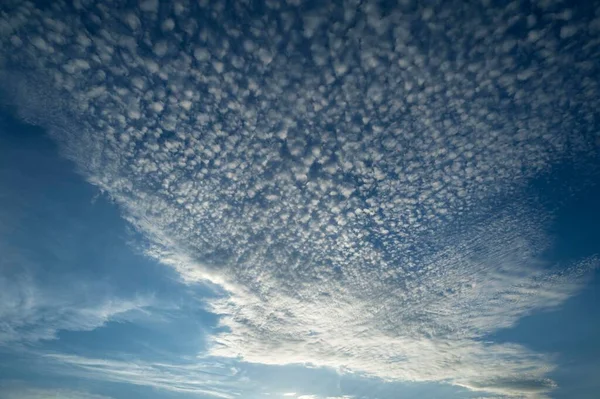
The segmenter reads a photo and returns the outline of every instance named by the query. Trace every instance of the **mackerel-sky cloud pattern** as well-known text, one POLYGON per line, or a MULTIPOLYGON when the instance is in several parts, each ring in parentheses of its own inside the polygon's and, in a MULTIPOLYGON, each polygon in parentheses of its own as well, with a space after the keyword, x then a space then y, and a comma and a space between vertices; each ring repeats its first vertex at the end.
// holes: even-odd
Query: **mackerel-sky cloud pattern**
POLYGON ((83 175, 120 205, 125 218, 148 238, 147 253, 177 270, 188 283, 208 280, 221 286, 223 294, 209 304, 227 330, 211 337, 209 355, 268 364, 309 363, 396 381, 439 381, 503 396, 541 397, 556 385, 545 376, 554 367, 551 357, 517 345, 488 343, 487 336, 529 314, 561 304, 579 289, 596 260, 590 259, 559 269, 541 258, 553 239, 544 232, 551 217, 523 194, 529 179, 544 174, 552 165, 598 155, 597 129, 600 10, 595 4, 569 10, 559 1, 472 2, 452 1, 423 3, 406 0, 389 7, 372 1, 319 2, 171 1, 146 0, 136 3, 121 1, 57 1, 40 9, 31 2, 7 1, 0 7, 0 82, 24 118, 47 127, 65 155, 74 161, 83 175))

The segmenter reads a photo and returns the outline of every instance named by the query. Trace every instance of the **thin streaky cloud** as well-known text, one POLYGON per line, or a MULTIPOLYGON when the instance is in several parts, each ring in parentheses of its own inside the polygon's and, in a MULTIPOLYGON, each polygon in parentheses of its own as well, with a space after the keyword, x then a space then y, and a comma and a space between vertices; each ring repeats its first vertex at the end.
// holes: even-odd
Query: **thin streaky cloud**
POLYGON ((105 359, 63 354, 50 354, 40 354, 54 366, 57 371, 88 379, 130 384, 154 388, 166 391, 210 396, 216 398, 231 399, 238 397, 242 388, 246 388, 239 380, 236 369, 225 363, 214 360, 208 360, 203 362, 183 364, 129 360, 105 359))

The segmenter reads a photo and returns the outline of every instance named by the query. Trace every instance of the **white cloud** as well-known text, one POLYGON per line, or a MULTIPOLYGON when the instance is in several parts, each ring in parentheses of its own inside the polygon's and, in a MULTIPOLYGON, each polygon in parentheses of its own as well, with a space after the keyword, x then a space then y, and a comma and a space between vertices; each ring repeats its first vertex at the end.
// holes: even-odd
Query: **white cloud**
MULTIPOLYGON (((79 277, 75 274, 58 277, 44 271, 45 265, 40 265, 28 255, 31 248, 11 247, 4 242, 7 232, 14 226, 4 215, 0 215, 0 251, 3 255, 0 261, 0 334, 0 345, 30 344, 38 341, 55 339, 58 332, 62 330, 77 331, 91 331, 112 320, 125 320, 137 312, 142 312, 154 302, 152 296, 138 296, 124 297, 114 296, 110 288, 102 283, 79 277)), ((49 255, 60 257, 63 250, 59 242, 50 242, 54 247, 49 255)), ((47 243, 39 243, 41 249, 47 243)))
POLYGON ((237 382, 237 370, 223 363, 213 362, 206 359, 200 363, 192 364, 183 364, 153 363, 141 361, 129 361, 89 358, 74 355, 46 354, 44 357, 57 367, 57 371, 63 371, 67 370, 72 374, 80 377, 152 387, 166 391, 206 395, 217 398, 232 399, 239 395, 238 390, 235 386, 237 382))
MULTIPOLYGON (((79 280, 65 280, 61 283, 71 286, 68 290, 41 284, 26 274, 14 274, 0 273, 0 338, 0 345, 13 345, 17 343, 32 343, 37 341, 55 339, 58 332, 62 330, 79 331, 90 331, 102 326, 109 321, 127 319, 134 311, 142 311, 151 304, 151 299, 142 297, 129 299, 110 297, 102 294, 102 290, 87 282, 79 280)), ((5 271, 7 266, 4 262, 0 262, 0 271, 5 271)))
MULTIPOLYGON (((23 40, 29 51, 16 51, 11 40, 1 40, 5 61, 0 80, 26 119, 43 124, 89 180, 107 192, 122 207, 125 217, 151 240, 148 253, 178 270, 186 281, 211 280, 229 293, 211 304, 229 330, 215 337, 210 354, 269 364, 310 363, 395 380, 446 382, 506 396, 540 396, 553 387, 545 378, 553 359, 517 345, 486 343, 487 334, 513 325, 523 316, 559 305, 576 292, 594 261, 580 263, 561 271, 539 259, 552 240, 544 234, 547 219, 521 191, 531 178, 546 172, 556 163, 596 154, 594 117, 600 97, 593 64, 570 62, 575 59, 598 59, 571 27, 540 30, 536 23, 518 43, 525 53, 535 53, 544 63, 522 63, 505 35, 515 18, 513 6, 480 8, 464 3, 440 10, 393 9, 379 27, 377 7, 330 7, 305 16, 295 8, 270 15, 267 21, 249 18, 247 31, 230 31, 222 6, 200 14, 211 21, 188 21, 184 15, 163 15, 182 25, 204 26, 172 55, 155 63, 128 45, 114 58, 119 42, 108 29, 87 31, 79 16, 49 10, 32 12, 30 3, 15 6, 2 23, 21 22, 37 33, 23 40), (76 67, 68 77, 59 71, 68 58, 88 56, 89 69, 76 67), (134 81, 122 78, 139 72, 140 67, 150 72, 142 94, 134 81), (420 35, 413 35, 406 27, 419 17, 427 20, 420 35), (76 38, 84 35, 95 44, 91 56, 76 38), (53 20, 67 21, 63 33, 44 25, 53 20), (11 69, 11 65, 39 73, 33 77, 11 69), (579 114, 562 113, 566 99, 579 114), (261 45, 257 55, 247 50, 261 45)), ((158 2, 145 1, 130 11, 142 19, 147 11, 157 11, 158 2)), ((133 36, 129 40, 163 55, 166 47, 133 36)), ((165 29, 164 43, 182 42, 177 29, 165 29)), ((107 27, 122 16, 108 10, 101 18, 107 27)))
MULTIPOLYGON (((537 268, 530 269, 528 263, 538 262, 533 258, 514 257, 514 253, 525 253, 531 249, 498 232, 486 231, 470 245, 435 253, 434 259, 424 259, 427 269, 405 274, 401 279, 392 279, 386 284, 384 274, 372 272, 369 278, 333 280, 320 278, 318 285, 291 286, 289 291, 261 284, 265 294, 236 295, 215 305, 215 311, 224 315, 223 324, 230 328, 232 332, 216 337, 213 354, 221 356, 243 356, 246 361, 271 364, 306 363, 365 372, 389 380, 416 381, 448 381, 473 389, 508 395, 535 393, 544 393, 555 386, 543 376, 552 368, 551 357, 538 354, 518 345, 485 342, 485 335, 498 329, 509 327, 521 317, 534 311, 558 305, 572 295, 581 284, 575 276, 589 267, 568 271, 569 278, 548 274, 537 268), (484 246, 481 253, 473 252, 476 246, 484 246)), ((505 221, 497 226, 507 228, 505 221)))

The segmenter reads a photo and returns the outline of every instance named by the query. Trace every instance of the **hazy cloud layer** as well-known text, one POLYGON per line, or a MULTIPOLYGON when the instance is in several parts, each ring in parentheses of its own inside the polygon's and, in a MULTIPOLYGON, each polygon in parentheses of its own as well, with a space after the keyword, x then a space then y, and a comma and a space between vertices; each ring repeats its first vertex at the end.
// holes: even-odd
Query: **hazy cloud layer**
POLYGON ((209 280, 222 286, 229 294, 210 305, 230 330, 214 337, 209 354, 268 364, 309 363, 395 380, 439 381, 506 396, 540 397, 555 385, 544 376, 552 369, 552 359, 517 345, 488 343, 485 336, 535 311, 557 306, 577 291, 595 260, 557 269, 540 258, 552 241, 544 232, 549 218, 519 196, 525 184, 555 164, 597 154, 598 65, 600 20, 599 8, 568 10, 557 1, 513 2, 505 7, 444 1, 425 7, 408 0, 389 10, 368 1, 311 7, 300 2, 266 1, 258 11, 244 1, 223 3, 147 0, 130 9, 120 2, 76 1, 72 7, 58 1, 42 10, 25 1, 6 2, 0 22, 1 87, 13 98, 24 118, 48 127, 66 156, 74 160, 83 174, 121 205, 126 218, 150 239, 148 253, 176 268, 187 281, 209 280))

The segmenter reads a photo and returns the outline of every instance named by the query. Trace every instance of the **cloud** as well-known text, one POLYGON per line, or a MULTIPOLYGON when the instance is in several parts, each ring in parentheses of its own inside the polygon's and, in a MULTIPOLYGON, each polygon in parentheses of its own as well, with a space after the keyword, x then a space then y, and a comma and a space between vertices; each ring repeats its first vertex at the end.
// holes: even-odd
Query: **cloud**
POLYGON ((127 320, 155 304, 152 294, 136 294, 116 295, 114 288, 106 281, 98 280, 76 270, 80 262, 89 262, 85 248, 76 247, 78 242, 61 230, 65 225, 81 233, 79 221, 61 219, 61 210, 52 206, 52 202, 46 201, 47 211, 56 211, 55 216, 63 226, 57 227, 38 215, 31 204, 21 207, 29 198, 6 183, 5 189, 10 195, 0 201, 2 208, 0 215, 0 296, 0 346, 14 347, 20 344, 31 344, 43 340, 53 340, 61 330, 76 331, 91 331, 110 321, 127 320), (19 205, 11 204, 11 198, 19 198, 19 205), (21 225, 26 218, 29 224, 26 229, 21 225), (22 236, 26 237, 26 242, 22 242, 22 236))
MULTIPOLYGON (((536 258, 522 258, 522 254, 530 250, 500 233, 487 231, 475 243, 436 255, 436 259, 424 259, 431 273, 404 277, 395 289, 398 280, 371 288, 365 283, 360 301, 347 294, 353 281, 319 281, 319 291, 296 289, 292 292, 273 289, 267 301, 257 295, 235 296, 214 304, 216 312, 223 314, 223 324, 232 331, 215 337, 214 354, 222 356, 242 356, 246 361, 271 364, 306 363, 364 372, 387 380, 416 381, 448 381, 472 389, 507 395, 531 395, 550 391, 555 385, 543 376, 553 369, 551 357, 533 352, 519 345, 487 342, 485 336, 498 329, 511 327, 519 318, 532 312, 555 307, 576 292, 582 281, 574 277, 594 266, 582 264, 567 273, 568 278, 529 268, 536 258), (472 252, 475 246, 481 246, 482 253, 472 252), (511 259, 512 254, 520 254, 517 259, 511 259)), ((508 222, 504 221, 498 225, 506 227, 508 222)), ((382 278, 372 273, 373 280, 382 278)))
POLYGON ((535 378, 531 379, 523 378, 517 379, 502 379, 485 381, 483 384, 475 384, 465 387, 477 390, 485 390, 492 393, 503 395, 514 396, 513 392, 519 392, 525 395, 530 396, 539 397, 540 394, 542 396, 558 386, 552 380, 545 378, 535 378))
POLYGON ((236 385, 238 378, 236 369, 226 364, 208 360, 193 364, 181 364, 155 363, 140 361, 130 361, 90 358, 80 356, 59 354, 44 354, 44 358, 52 362, 60 372, 67 370, 74 375, 86 378, 151 387, 173 392, 200 394, 218 398, 231 399, 239 395, 236 385))
MULTIPOLYGON (((41 344, 37 341, 55 339, 60 331, 90 331, 102 326, 108 322, 130 320, 156 303, 150 287, 145 286, 143 295, 130 287, 124 290, 113 277, 102 274, 107 268, 114 271, 123 265, 122 248, 130 252, 125 243, 119 248, 118 230, 102 232, 95 230, 98 221, 107 222, 100 209, 88 205, 91 196, 80 196, 86 185, 71 184, 76 176, 66 167, 67 174, 60 167, 62 161, 52 153, 52 146, 45 151, 40 143, 24 145, 20 138, 13 141, 10 135, 0 138, 2 164, 0 176, 0 184, 3 192, 0 198, 0 326, 0 346, 14 348, 22 345, 41 344), (59 181, 62 188, 55 190, 55 186, 59 181), (97 220, 88 216, 96 212, 97 220)), ((6 127, 4 122, 0 128, 3 134, 6 127)), ((21 135, 18 125, 13 131, 21 135)))
POLYGON ((204 11, 202 3, 162 10, 156 1, 146 1, 129 10, 131 34, 120 27, 123 9, 82 2, 90 21, 68 11, 63 2, 41 11, 29 3, 12 2, 2 20, 1 52, 5 59, 0 80, 25 119, 46 126, 66 157, 74 160, 83 175, 117 201, 127 219, 149 239, 148 254, 175 268, 187 282, 210 280, 228 293, 210 304, 228 330, 214 337, 209 354, 268 364, 308 363, 394 380, 444 382, 507 396, 540 396, 554 386, 544 378, 552 368, 552 358, 517 345, 488 343, 487 336, 531 313, 556 307, 578 291, 596 261, 588 260, 566 267, 541 260, 552 239, 545 234, 549 219, 523 191, 530 179, 545 174, 554 164, 596 155, 594 114, 598 108, 597 55, 578 32, 593 28, 594 21, 572 19, 563 30, 553 8, 539 21, 528 18, 521 33, 512 28, 523 16, 512 6, 486 8, 461 2, 437 4, 429 9, 397 8, 383 11, 375 3, 327 5, 307 13, 300 8, 266 5, 267 17, 260 19, 236 2, 226 14, 221 2, 204 11), (173 22, 160 38, 146 31, 160 10, 173 22), (77 67, 63 67, 71 59, 81 59, 77 67))
MULTIPOLYGON (((124 320, 131 316, 131 312, 142 311, 152 303, 151 298, 109 298, 105 296, 94 285, 78 280, 61 282, 72 287, 68 290, 63 290, 57 287, 39 284, 31 276, 23 275, 8 275, 1 272, 0 277, 0 335, 0 345, 14 345, 20 343, 33 343, 37 341, 55 339, 58 332, 62 330, 77 331, 90 331, 102 326, 110 320, 124 320)), ((4 262, 0 262, 1 270, 5 268, 4 262)))

